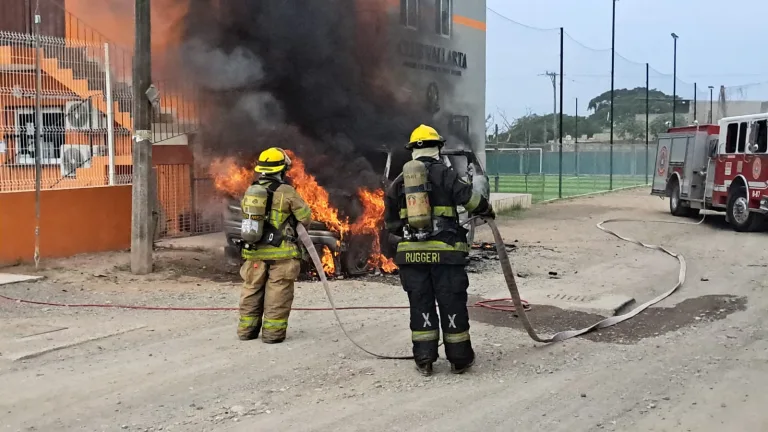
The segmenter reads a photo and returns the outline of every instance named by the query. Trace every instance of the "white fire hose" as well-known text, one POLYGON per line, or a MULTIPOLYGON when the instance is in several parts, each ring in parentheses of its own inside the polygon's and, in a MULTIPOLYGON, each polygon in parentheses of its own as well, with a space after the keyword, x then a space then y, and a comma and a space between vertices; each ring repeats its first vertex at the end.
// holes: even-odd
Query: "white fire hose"
MULTIPOLYGON (((535 331, 528 317, 521 299, 505 244, 494 220, 489 218, 484 220, 488 223, 492 233, 506 283, 516 310, 530 338, 537 342, 548 343, 562 341, 596 330, 612 326, 632 318, 651 306, 667 298, 679 289, 685 281, 687 268, 684 257, 661 246, 643 243, 637 240, 623 236, 603 226, 608 223, 621 222, 656 223, 691 225, 698 225, 703 223, 707 216, 703 216, 699 222, 688 222, 661 220, 618 219, 609 219, 596 224, 597 228, 624 241, 636 244, 645 248, 657 250, 677 259, 679 263, 679 270, 678 281, 671 289, 644 303, 624 314, 606 318, 590 326, 576 330, 561 331, 549 337, 541 337, 535 331)), ((395 356, 378 354, 367 349, 353 339, 346 329, 339 315, 319 256, 306 229, 299 223, 297 229, 299 238, 307 250, 322 282, 325 292, 338 323, 344 334, 356 347, 373 356, 382 359, 395 359, 410 360, 413 356, 395 356)), ((478 217, 474 217, 463 223, 467 224, 478 217)))

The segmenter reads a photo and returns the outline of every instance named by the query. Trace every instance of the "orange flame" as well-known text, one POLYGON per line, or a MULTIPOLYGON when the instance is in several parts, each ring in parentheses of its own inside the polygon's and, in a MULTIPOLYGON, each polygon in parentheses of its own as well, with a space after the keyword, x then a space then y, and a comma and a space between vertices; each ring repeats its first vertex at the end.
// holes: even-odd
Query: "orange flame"
POLYGON ((368 261, 370 265, 378 268, 387 273, 393 273, 397 268, 396 264, 390 259, 381 254, 381 248, 379 235, 379 231, 383 223, 384 211, 384 191, 380 189, 373 191, 362 188, 358 191, 358 195, 363 206, 363 214, 351 227, 352 234, 366 234, 371 236, 373 240, 371 251, 371 256, 368 261))
MULTIPOLYGON (((287 175, 297 192, 311 208, 314 221, 324 223, 328 229, 342 237, 349 234, 370 236, 372 240, 371 255, 368 261, 370 265, 388 273, 394 272, 397 268, 393 261, 382 255, 379 237, 379 231, 383 223, 384 205, 384 190, 372 190, 361 188, 358 192, 358 196, 363 206, 363 214, 351 225, 347 219, 340 216, 339 211, 330 204, 330 197, 327 191, 319 185, 315 177, 307 172, 305 163, 291 151, 286 151, 293 164, 287 175)), ((234 158, 213 159, 209 169, 214 181, 215 188, 234 197, 241 197, 256 176, 250 169, 239 166, 234 158)), ((323 269, 327 275, 334 275, 336 270, 334 253, 328 248, 324 246, 322 256, 323 269)))
POLYGON ((323 269, 326 275, 331 275, 335 274, 335 263, 333 254, 327 246, 323 246, 323 254, 321 258, 323 269))
POLYGON ((294 187, 302 198, 307 202, 311 209, 314 221, 325 223, 328 229, 341 235, 342 236, 349 231, 349 225, 348 220, 340 217, 337 209, 331 206, 328 192, 318 184, 316 178, 307 172, 303 160, 299 159, 293 152, 288 150, 287 153, 292 162, 291 168, 287 173, 287 178, 290 179, 294 187))
POLYGON ((215 158, 212 162, 209 168, 210 175, 213 177, 215 188, 234 197, 241 197, 254 179, 255 173, 248 169, 240 166, 236 163, 234 158, 215 158))
MULTIPOLYGON (((324 223, 329 230, 338 234, 340 238, 349 232, 349 224, 347 220, 340 217, 337 209, 331 206, 329 193, 319 185, 315 177, 307 172, 304 162, 293 152, 287 149, 286 153, 291 160, 292 166, 285 176, 290 180, 300 196, 305 200, 311 209, 314 221, 324 223)), ((327 275, 335 275, 336 269, 333 253, 325 246, 322 257, 323 269, 327 275)))

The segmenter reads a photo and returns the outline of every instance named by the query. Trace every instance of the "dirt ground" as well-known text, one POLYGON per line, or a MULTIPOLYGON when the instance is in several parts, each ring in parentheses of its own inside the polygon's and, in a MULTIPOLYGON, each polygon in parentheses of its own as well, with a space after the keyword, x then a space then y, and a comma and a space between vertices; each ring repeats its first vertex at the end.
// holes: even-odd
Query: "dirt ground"
MULTIPOLYGON (((279 430, 304 431, 412 430, 429 431, 764 431, 768 430, 768 293, 768 252, 765 233, 735 234, 716 214, 699 226, 644 223, 615 223, 609 227, 646 243, 661 244, 686 256, 688 281, 678 293, 626 323, 548 347, 530 341, 513 314, 472 307, 472 340, 479 359, 469 374, 454 376, 442 357, 432 378, 418 376, 410 361, 376 360, 357 350, 340 332, 330 311, 293 311, 287 342, 279 345, 237 341, 235 311, 159 311, 29 305, 0 300, 0 429, 12 431, 228 431, 279 430)), ((613 293, 632 296, 639 304, 670 288, 677 279, 677 262, 671 257, 620 241, 594 228, 599 221, 615 217, 671 220, 665 202, 641 190, 547 204, 499 221, 505 241, 515 244, 511 253, 523 297, 551 289, 576 299, 613 293)), ((130 275, 125 252, 44 262, 41 271, 21 266, 0 271, 44 275, 44 281, 0 286, 1 295, 47 302, 197 307, 235 307, 238 301, 238 278, 219 256, 205 252, 164 250, 157 253, 158 271, 147 278, 130 275)), ((355 339, 370 348, 386 354, 409 354, 410 340, 406 310, 354 310, 341 313, 355 339)), ((376 277, 332 282, 339 305, 405 306, 405 293, 390 279, 376 277)), ((541 333, 581 327, 603 318, 593 313, 561 308, 555 303, 532 305, 531 319, 541 333)), ((507 296, 497 261, 484 260, 470 272, 472 301, 507 296)), ((298 283, 295 307, 323 307, 327 304, 319 283, 298 283)), ((480 239, 490 240, 490 233, 483 227, 480 239)))

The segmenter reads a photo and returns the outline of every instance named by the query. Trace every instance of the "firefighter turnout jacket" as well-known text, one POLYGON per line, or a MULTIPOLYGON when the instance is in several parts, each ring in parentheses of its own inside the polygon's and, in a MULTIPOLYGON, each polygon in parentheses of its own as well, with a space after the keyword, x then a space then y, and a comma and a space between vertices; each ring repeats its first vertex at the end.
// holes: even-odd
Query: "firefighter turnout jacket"
POLYGON ((300 223, 308 227, 311 222, 311 209, 294 188, 290 185, 272 178, 267 177, 258 180, 259 184, 267 187, 271 194, 271 205, 267 210, 269 215, 267 220, 270 226, 278 233, 281 240, 275 244, 271 244, 265 239, 255 244, 244 244, 242 251, 242 258, 246 260, 253 260, 270 261, 302 258, 302 252, 298 243, 295 224, 300 223))
POLYGON ((480 214, 488 210, 489 206, 487 199, 473 189, 472 185, 463 180, 454 169, 431 157, 422 157, 416 159, 426 165, 428 172, 426 188, 432 213, 433 225, 427 235, 416 238, 408 225, 408 216, 403 174, 399 176, 388 189, 385 198, 385 213, 384 217, 387 230, 392 234, 403 237, 403 241, 398 244, 395 255, 395 262, 398 266, 422 264, 435 265, 464 265, 469 252, 467 241, 468 231, 459 224, 458 206, 462 206, 471 214, 480 214))

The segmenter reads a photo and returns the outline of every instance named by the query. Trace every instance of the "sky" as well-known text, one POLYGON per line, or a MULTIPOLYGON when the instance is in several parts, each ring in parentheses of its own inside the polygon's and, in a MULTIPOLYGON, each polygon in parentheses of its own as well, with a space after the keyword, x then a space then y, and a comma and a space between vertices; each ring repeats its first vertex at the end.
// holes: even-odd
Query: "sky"
MULTIPOLYGON (((765 24, 768 17, 768 0, 617 0, 616 5, 616 67, 615 88, 645 87, 645 62, 651 63, 650 86, 672 95, 674 47, 672 32, 678 34, 677 73, 677 95, 687 98, 694 98, 694 83, 698 84, 697 98, 709 100, 709 85, 715 87, 715 100, 721 84, 726 86, 729 100, 768 100, 768 57, 765 46, 768 36, 765 24), (724 18, 730 16, 730 23, 724 18)), ((565 29, 565 54, 564 111, 573 115, 579 97, 579 113, 583 114, 590 99, 610 89, 611 53, 611 0, 487 0, 487 108, 489 115, 500 112, 512 119, 530 112, 549 113, 553 108, 553 91, 550 79, 539 74, 559 71, 559 26, 565 29)))

